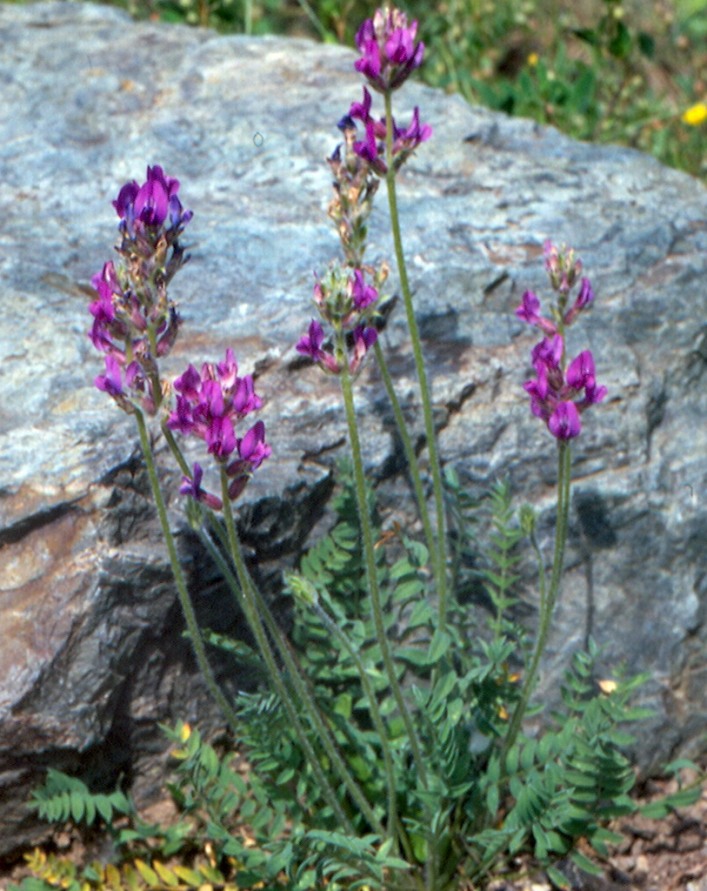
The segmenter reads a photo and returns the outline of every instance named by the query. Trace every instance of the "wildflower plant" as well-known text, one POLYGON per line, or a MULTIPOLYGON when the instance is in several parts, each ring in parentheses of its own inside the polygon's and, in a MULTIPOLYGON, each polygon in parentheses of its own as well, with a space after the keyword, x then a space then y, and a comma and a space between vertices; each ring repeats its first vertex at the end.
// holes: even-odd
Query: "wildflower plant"
MULTIPOLYGON (((614 838, 606 823, 635 809, 628 794, 635 778, 625 748, 632 741, 622 725, 645 715, 629 704, 640 677, 596 682, 597 647, 577 653, 562 683, 562 703, 536 736, 524 729, 561 583, 570 504, 572 443, 606 395, 589 349, 568 357, 565 332, 594 304, 594 290, 573 250, 546 243, 545 260, 552 299, 544 310, 535 292, 526 291, 515 314, 542 335, 530 354, 533 376, 524 385, 532 413, 547 429, 558 455, 556 533, 549 580, 535 533, 535 515, 527 505, 516 515, 508 486, 500 482, 481 506, 466 493, 454 468, 441 469, 427 372, 406 269, 396 195, 396 174, 433 132, 416 107, 406 127, 393 118, 393 96, 422 63, 425 48, 403 12, 386 7, 364 23, 355 37, 360 56, 354 67, 368 83, 338 123, 342 140, 328 160, 334 183, 329 210, 344 256, 315 277, 312 318, 295 348, 323 373, 339 378, 352 460, 333 505, 334 525, 286 576, 283 594, 292 603, 293 627, 287 636, 245 566, 234 515, 237 498, 271 455, 263 420, 251 420, 265 406, 250 375, 241 373, 233 350, 166 380, 159 366, 181 332, 181 319, 167 289, 187 258, 181 238, 193 215, 181 206, 179 181, 150 166, 145 182, 125 184, 113 205, 119 217, 118 257, 95 276, 90 338, 106 363, 94 384, 135 420, 187 627, 199 666, 250 766, 247 781, 186 726, 170 733, 180 765, 174 798, 192 822, 165 835, 142 825, 118 838, 123 857, 136 856, 131 844, 173 855, 195 832, 219 865, 218 880, 239 887, 418 889, 428 891, 478 887, 519 862, 544 869, 557 888, 570 885, 554 861, 569 856, 583 869, 598 870, 581 848, 603 858, 614 838), (167 516, 147 424, 158 424, 181 473, 188 521, 219 568, 251 633, 264 689, 233 700, 217 685, 205 642, 236 650, 236 645, 198 626, 167 516), (356 415, 356 378, 370 360, 378 366, 403 445, 422 532, 382 526, 366 476, 356 415), (396 264, 419 387, 430 479, 424 479, 378 335, 389 266, 365 260, 368 222, 381 182, 387 191, 396 264), (539 618, 534 639, 515 617, 519 598, 519 544, 527 540, 538 560, 539 618), (482 613, 464 596, 470 587, 482 588, 492 609, 482 613), (189 438, 202 445, 201 461, 188 463, 181 444, 189 438), (479 525, 485 516, 492 527, 485 551, 479 525), (374 111, 374 94, 383 100, 382 114, 374 111)), ((106 802, 53 772, 50 787, 34 798, 40 813, 110 818, 106 802)), ((158 861, 136 872, 176 886, 182 881, 204 882, 204 869, 172 869, 158 861)), ((80 887, 100 887, 101 870, 93 866, 80 887)), ((38 859, 44 877, 62 873, 38 859)), ((687 803, 698 789, 679 794, 673 803, 687 803)))

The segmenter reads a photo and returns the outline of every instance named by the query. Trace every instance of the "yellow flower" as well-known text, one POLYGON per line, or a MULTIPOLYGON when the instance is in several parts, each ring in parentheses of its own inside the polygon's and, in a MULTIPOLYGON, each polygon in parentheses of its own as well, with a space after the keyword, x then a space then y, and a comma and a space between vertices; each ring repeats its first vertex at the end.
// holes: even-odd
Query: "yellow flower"
POLYGON ((539 55, 535 52, 531 52, 527 58, 527 63, 530 67, 534 67, 538 65, 539 59, 539 55))
POLYGON ((706 121, 707 121, 707 103, 703 102, 698 102, 685 110, 681 117, 682 122, 690 126, 698 126, 706 121))

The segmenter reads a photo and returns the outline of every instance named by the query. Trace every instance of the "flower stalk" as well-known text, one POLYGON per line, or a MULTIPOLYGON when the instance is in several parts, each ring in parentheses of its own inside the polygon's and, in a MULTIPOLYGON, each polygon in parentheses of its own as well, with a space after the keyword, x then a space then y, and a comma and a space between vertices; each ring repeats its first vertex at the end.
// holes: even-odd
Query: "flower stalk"
MULTIPOLYGON (((345 362, 340 377, 342 394, 346 415, 353 466, 356 496, 363 545, 367 584, 376 636, 381 652, 381 656, 392 693, 405 726, 416 768, 423 787, 427 788, 427 772, 420 741, 398 680, 396 670, 385 629, 376 561, 374 539, 366 498, 365 473, 356 416, 351 378, 345 362)), ((339 348, 342 352, 345 348, 341 334, 339 348)))
POLYGON ((436 545, 430 554, 438 595, 439 626, 444 629, 447 619, 447 563, 444 500, 441 468, 430 391, 417 321, 414 309, 403 248, 396 194, 395 169, 393 162, 393 124, 391 91, 385 93, 385 113, 387 123, 385 141, 386 162, 387 166, 386 183, 394 247, 404 305, 420 392, 433 487, 437 528, 436 545))

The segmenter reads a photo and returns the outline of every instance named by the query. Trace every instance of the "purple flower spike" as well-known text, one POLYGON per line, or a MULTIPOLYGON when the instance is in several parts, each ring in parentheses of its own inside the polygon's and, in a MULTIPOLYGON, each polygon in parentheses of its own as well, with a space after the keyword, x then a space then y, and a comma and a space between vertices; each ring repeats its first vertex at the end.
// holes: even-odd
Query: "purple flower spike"
POLYGON ((366 77, 373 88, 382 93, 398 88, 417 67, 421 66, 424 56, 424 43, 416 42, 417 28, 416 20, 408 25, 406 15, 397 9, 386 8, 377 10, 373 18, 363 22, 356 35, 356 45, 363 57, 355 63, 355 68, 366 77))
POLYGON ((562 401, 558 404, 548 421, 548 427, 550 431, 557 439, 566 441, 579 435, 581 431, 581 424, 578 410, 573 402, 562 401))

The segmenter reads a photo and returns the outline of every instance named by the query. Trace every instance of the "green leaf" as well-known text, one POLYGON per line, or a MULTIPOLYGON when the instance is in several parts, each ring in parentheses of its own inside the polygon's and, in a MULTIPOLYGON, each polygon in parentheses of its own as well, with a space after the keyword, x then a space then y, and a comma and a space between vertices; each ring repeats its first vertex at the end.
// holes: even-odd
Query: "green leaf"
POLYGON ((560 891, 571 891, 572 885, 570 881, 557 869, 554 867, 550 866, 546 868, 546 874, 552 885, 560 891))
POLYGON ((498 785, 496 783, 492 783, 488 788, 486 794, 486 806, 489 813, 493 818, 498 812, 500 798, 498 785))
POLYGON ((74 790, 70 794, 70 808, 72 819, 77 823, 81 822, 85 812, 84 803, 84 797, 74 790))
POLYGON ((575 850, 571 852, 570 859, 582 870, 592 875, 599 876, 603 876, 603 869, 580 852, 575 850))
POLYGON ((699 772, 699 768, 692 760, 685 758, 679 758, 665 765, 663 769, 667 773, 675 774, 684 769, 699 772))

